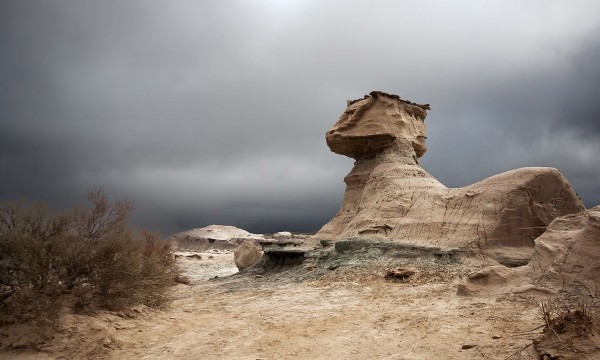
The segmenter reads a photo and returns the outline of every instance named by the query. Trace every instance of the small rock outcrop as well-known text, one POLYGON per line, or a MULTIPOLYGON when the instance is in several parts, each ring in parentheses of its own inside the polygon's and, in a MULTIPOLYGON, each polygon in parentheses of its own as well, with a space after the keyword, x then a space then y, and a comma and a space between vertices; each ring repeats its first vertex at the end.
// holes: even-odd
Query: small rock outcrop
POLYGON ((293 236, 291 232, 286 231, 283 231, 273 234, 273 238, 278 239, 291 239, 293 236))
POLYGON ((600 277, 600 222, 600 206, 596 206, 591 209, 575 214, 564 216, 556 219, 551 223, 546 232, 536 239, 533 257, 527 267, 518 270, 526 272, 536 286, 558 290, 572 290, 572 292, 590 292, 583 294, 598 293, 598 281, 600 277))
POLYGON ((577 213, 556 218, 542 235, 536 239, 533 254, 529 263, 525 266, 514 269, 510 269, 500 266, 488 267, 471 274, 458 287, 458 293, 462 295, 479 295, 505 293, 527 293, 531 295, 540 294, 545 296, 563 293, 581 295, 585 297, 594 297, 598 295, 598 279, 600 279, 600 269, 598 265, 600 261, 600 205, 593 208, 577 213))
POLYGON ((245 241, 239 248, 235 250, 234 255, 234 260, 235 264, 240 271, 248 268, 254 265, 259 262, 262 258, 262 250, 251 242, 245 241))
POLYGON ((348 107, 326 135, 326 142, 332 151, 355 159, 354 167, 345 178, 346 189, 341 207, 336 216, 315 235, 313 239, 337 241, 360 238, 365 239, 398 241, 423 246, 434 246, 442 248, 453 248, 485 254, 508 266, 525 265, 533 253, 534 241, 556 217, 579 212, 585 209, 583 204, 566 179, 557 169, 544 167, 523 168, 506 172, 462 188, 447 188, 420 166, 418 159, 427 152, 425 119, 430 105, 420 105, 380 91, 375 91, 361 99, 348 102, 348 107))
POLYGON ((210 225, 202 228, 198 228, 178 233, 171 235, 171 240, 175 248, 183 250, 193 250, 197 251, 216 250, 233 250, 239 247, 243 242, 248 241, 255 243, 266 238, 260 234, 253 234, 245 230, 233 226, 221 225, 210 225))

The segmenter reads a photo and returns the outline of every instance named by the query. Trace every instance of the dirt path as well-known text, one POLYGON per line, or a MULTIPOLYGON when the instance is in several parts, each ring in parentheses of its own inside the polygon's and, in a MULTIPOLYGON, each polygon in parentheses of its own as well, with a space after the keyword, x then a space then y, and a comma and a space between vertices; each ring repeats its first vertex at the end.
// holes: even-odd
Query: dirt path
POLYGON ((114 358, 243 359, 285 359, 292 358, 317 359, 504 359, 531 343, 531 337, 515 334, 536 327, 540 321, 534 308, 527 301, 465 298, 457 296, 455 284, 424 283, 420 284, 394 283, 381 279, 346 280, 342 281, 321 280, 300 282, 270 282, 269 278, 249 279, 236 278, 219 283, 202 282, 192 287, 181 286, 171 310, 148 319, 132 320, 135 326, 117 331, 114 338, 121 345, 113 353, 114 358), (469 349, 462 349, 463 345, 477 345, 469 349))
MULTIPOLYGON (((91 357, 118 359, 419 359, 505 359, 531 343, 531 335, 516 334, 540 326, 540 319, 534 307, 525 300, 469 298, 457 296, 455 283, 416 283, 392 283, 380 277, 359 277, 345 276, 342 281, 333 274, 317 280, 294 282, 282 275, 259 277, 234 276, 218 281, 197 280, 194 286, 179 285, 176 289, 176 299, 169 310, 135 315, 130 319, 113 315, 97 318, 98 324, 79 329, 84 337, 100 350, 93 352, 77 352, 66 346, 46 350, 50 354, 21 354, 20 358, 66 358, 91 357), (476 345, 464 350, 463 345, 476 345)), ((203 259, 197 263, 196 272, 210 260, 203 259)), ((510 359, 527 359, 526 350, 521 354, 510 359)), ((224 264, 230 266, 226 258, 221 258, 224 264)))

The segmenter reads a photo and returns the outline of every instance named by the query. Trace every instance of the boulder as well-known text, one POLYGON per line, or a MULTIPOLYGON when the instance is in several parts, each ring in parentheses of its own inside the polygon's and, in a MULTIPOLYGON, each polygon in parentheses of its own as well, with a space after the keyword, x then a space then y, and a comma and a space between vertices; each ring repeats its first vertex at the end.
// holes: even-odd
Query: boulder
POLYGON ((240 271, 248 268, 254 265, 259 262, 262 258, 262 250, 251 242, 245 241, 239 248, 235 250, 234 255, 234 260, 235 264, 240 271))
POLYGON ((514 266, 526 264, 533 251, 534 241, 556 217, 584 210, 584 205, 567 180, 557 169, 546 167, 529 167, 506 172, 462 188, 447 188, 419 165, 419 159, 427 151, 425 119, 430 105, 420 105, 380 91, 375 91, 361 99, 349 102, 347 108, 326 135, 327 144, 333 152, 354 158, 354 167, 344 179, 346 188, 341 207, 335 217, 320 229, 313 239, 337 241, 356 238, 400 241, 422 246, 448 247, 485 254, 507 265, 514 266))

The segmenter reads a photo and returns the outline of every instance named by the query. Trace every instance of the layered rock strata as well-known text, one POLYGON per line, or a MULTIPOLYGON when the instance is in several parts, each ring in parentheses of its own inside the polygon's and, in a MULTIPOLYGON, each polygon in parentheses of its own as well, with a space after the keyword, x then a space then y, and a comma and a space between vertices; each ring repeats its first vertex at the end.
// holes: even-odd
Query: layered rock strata
POLYGON ((236 249, 242 244, 247 241, 257 244, 266 238, 261 234, 252 234, 245 230, 233 226, 219 225, 210 225, 202 228, 197 228, 171 235, 170 239, 174 247, 181 250, 187 250, 204 251, 213 249, 222 250, 232 250, 236 249))
POLYGON ((348 107, 326 135, 326 142, 332 151, 356 159, 354 167, 344 179, 346 186, 343 202, 337 215, 315 235, 315 239, 336 241, 354 238, 381 239, 405 242, 417 245, 456 248, 483 252, 508 265, 521 265, 527 262, 533 250, 534 240, 545 231, 550 222, 558 216, 579 212, 584 209, 584 205, 567 180, 557 169, 544 167, 524 168, 506 172, 462 188, 447 188, 420 166, 418 160, 426 151, 425 119, 430 105, 419 105, 386 93, 375 91, 361 99, 348 102, 348 107))
POLYGON ((600 205, 591 209, 557 218, 550 224, 545 232, 535 240, 534 252, 530 262, 525 266, 514 269, 498 266, 488 267, 471 274, 458 287, 458 293, 462 295, 485 295, 505 293, 523 293, 546 296, 563 293, 597 297, 599 288, 600 270, 599 264, 600 260, 600 205))

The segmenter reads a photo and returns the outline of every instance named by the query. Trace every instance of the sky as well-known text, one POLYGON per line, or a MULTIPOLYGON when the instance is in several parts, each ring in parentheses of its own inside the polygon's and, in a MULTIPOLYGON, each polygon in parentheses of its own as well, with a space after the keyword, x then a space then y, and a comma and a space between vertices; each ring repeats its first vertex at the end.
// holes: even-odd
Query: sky
POLYGON ((331 152, 325 144, 325 133, 345 109, 346 102, 378 89, 414 102, 432 104, 426 120, 429 151, 420 161, 424 168, 448 187, 461 187, 507 170, 527 166, 548 166, 560 169, 589 208, 600 203, 600 4, 597 0, 399 1, 310 0, 102 1, 60 0, 2 0, 0 10, 0 202, 20 199, 46 202, 56 212, 84 202, 86 191, 99 184, 112 198, 129 198, 136 206, 132 219, 136 227, 168 234, 213 224, 234 225, 256 233, 282 231, 314 232, 334 216, 341 204, 344 188, 343 178, 352 168, 353 160, 331 152))

